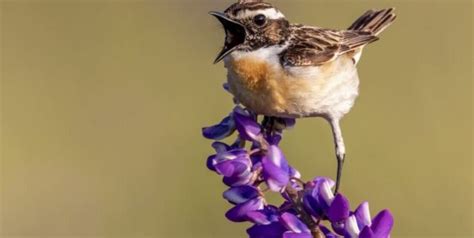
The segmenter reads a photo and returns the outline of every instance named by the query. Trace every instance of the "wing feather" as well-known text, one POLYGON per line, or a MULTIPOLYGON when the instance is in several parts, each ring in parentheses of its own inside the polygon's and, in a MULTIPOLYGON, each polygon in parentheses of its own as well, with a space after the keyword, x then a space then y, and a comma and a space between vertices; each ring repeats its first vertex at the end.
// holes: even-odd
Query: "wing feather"
POLYGON ((377 40, 378 38, 368 32, 361 32, 349 30, 344 30, 340 31, 328 29, 298 25, 295 25, 293 31, 293 36, 289 47, 279 55, 283 66, 317 66, 333 60, 341 55, 352 51, 367 44, 377 40))

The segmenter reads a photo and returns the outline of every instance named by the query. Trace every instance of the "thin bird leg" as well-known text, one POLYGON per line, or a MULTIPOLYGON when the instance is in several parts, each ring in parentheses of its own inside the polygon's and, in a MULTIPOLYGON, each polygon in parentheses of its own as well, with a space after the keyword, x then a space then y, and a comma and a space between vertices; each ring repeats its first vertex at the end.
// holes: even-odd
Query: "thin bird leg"
POLYGON ((339 122, 339 119, 330 119, 329 122, 330 122, 333 134, 335 147, 337 162, 337 168, 336 187, 334 192, 336 195, 338 191, 339 191, 342 173, 342 171, 345 155, 345 147, 339 122))
POLYGON ((264 116, 263 121, 262 119, 262 124, 263 128, 266 132, 268 134, 272 133, 274 129, 275 123, 275 118, 273 117, 268 116, 264 116))

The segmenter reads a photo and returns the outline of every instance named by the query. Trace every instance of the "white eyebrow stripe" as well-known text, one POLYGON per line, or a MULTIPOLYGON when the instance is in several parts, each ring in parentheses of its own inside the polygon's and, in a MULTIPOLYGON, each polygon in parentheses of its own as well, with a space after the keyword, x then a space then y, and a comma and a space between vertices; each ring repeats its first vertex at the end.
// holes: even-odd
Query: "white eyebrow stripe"
POLYGON ((263 14, 264 15, 269 19, 280 19, 285 17, 282 13, 274 8, 266 8, 268 9, 254 10, 246 10, 242 12, 239 13, 237 17, 241 19, 255 16, 259 14, 263 14))

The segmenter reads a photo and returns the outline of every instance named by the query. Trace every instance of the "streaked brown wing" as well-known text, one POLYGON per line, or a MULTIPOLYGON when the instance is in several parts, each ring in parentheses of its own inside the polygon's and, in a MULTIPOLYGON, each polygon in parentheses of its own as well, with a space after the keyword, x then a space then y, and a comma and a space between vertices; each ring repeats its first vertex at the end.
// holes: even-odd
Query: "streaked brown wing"
POLYGON ((308 27, 299 25, 295 25, 293 30, 294 36, 288 48, 280 54, 281 63, 285 66, 317 66, 333 60, 338 56, 356 49, 378 39, 377 37, 367 32, 362 32, 347 30, 339 31, 313 27, 308 27))

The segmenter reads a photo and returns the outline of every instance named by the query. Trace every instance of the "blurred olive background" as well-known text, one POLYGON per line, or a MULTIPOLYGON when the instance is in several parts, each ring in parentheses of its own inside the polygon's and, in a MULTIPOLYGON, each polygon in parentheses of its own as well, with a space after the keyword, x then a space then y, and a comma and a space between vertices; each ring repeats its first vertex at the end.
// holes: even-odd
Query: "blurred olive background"
MULTIPOLYGON (((223 42, 223 32, 217 21, 206 13, 210 10, 224 10, 233 1, 179 1, 175 0, 139 1, 78 0, 74 1, 3 1, 1 5, 1 217, 0 237, 203 237, 245 237, 245 229, 250 224, 234 224, 225 220, 224 213, 230 206, 220 197, 225 188, 219 177, 206 169, 205 160, 212 151, 209 142, 201 137, 201 127, 220 121, 233 107, 231 97, 220 87, 225 79, 224 66, 211 64, 223 42)), ((382 40, 368 46, 360 63, 361 95, 352 111, 342 122, 348 151, 342 189, 354 206, 365 199, 370 202, 373 215, 380 209, 389 208, 395 215, 394 237, 473 237, 472 94, 472 1, 389 1, 367 0, 353 1, 302 0, 298 1, 273 1, 291 21, 341 29, 346 27, 368 8, 397 7, 398 21, 381 35, 382 40)), ((299 120, 296 128, 286 133, 282 146, 289 160, 308 180, 316 175, 334 176, 336 164, 329 125, 322 119, 299 120)))

